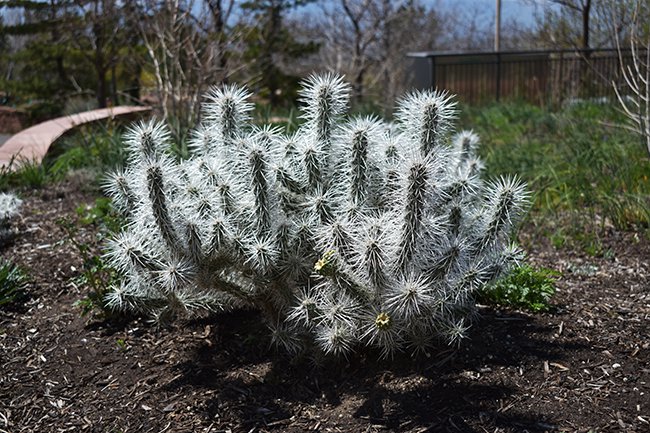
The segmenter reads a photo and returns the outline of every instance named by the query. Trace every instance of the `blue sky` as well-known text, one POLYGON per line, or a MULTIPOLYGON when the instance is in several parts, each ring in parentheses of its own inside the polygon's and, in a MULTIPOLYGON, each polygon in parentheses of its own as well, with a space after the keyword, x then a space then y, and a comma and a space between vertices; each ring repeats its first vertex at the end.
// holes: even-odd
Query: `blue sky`
MULTIPOLYGON (((536 4, 542 5, 546 2, 543 0, 538 0, 535 2, 528 0, 501 0, 502 18, 502 22, 513 20, 523 25, 529 26, 533 23, 536 4)), ((447 6, 452 7, 459 5, 472 9, 479 10, 487 15, 494 17, 496 0, 425 0, 426 3, 436 4, 437 3, 442 4, 443 7, 447 6)))
MULTIPOLYGON (((501 0, 502 16, 502 23, 515 21, 519 24, 525 26, 531 26, 534 22, 534 16, 536 8, 540 8, 551 3, 549 0, 501 0)), ((445 9, 458 9, 465 10, 472 13, 476 11, 480 12, 486 19, 493 23, 494 21, 496 0, 420 0, 431 7, 439 7, 445 9)), ((312 8, 316 9, 320 6, 313 5, 306 8, 308 9, 312 8)))

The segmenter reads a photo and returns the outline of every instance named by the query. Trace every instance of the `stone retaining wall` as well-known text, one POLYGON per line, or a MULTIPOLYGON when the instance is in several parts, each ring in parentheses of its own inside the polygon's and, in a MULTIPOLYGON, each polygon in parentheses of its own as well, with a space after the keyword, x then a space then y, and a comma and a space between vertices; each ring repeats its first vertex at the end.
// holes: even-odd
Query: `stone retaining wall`
POLYGON ((5 134, 13 134, 18 132, 24 129, 28 125, 28 121, 27 116, 24 112, 8 107, 0 106, 0 133, 5 134))

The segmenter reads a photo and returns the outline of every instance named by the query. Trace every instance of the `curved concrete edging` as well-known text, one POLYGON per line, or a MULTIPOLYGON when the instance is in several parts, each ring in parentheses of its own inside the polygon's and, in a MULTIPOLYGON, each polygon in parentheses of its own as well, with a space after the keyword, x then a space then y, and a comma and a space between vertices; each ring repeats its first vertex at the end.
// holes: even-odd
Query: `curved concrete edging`
POLYGON ((108 118, 113 118, 126 115, 151 111, 151 107, 135 106, 120 106, 88 111, 72 115, 56 118, 30 127, 12 136, 0 148, 0 167, 8 166, 13 158, 16 162, 25 161, 40 163, 54 141, 73 128, 80 125, 108 118))

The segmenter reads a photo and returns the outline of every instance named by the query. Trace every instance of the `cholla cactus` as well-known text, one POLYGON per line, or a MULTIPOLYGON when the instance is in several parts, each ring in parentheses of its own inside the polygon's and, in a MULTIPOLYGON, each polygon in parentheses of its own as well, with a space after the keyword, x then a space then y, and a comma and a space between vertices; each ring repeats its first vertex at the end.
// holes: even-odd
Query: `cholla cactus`
POLYGON ((131 153, 128 167, 110 176, 106 186, 115 204, 130 218, 127 228, 109 243, 107 257, 125 278, 109 295, 109 303, 116 308, 150 311, 157 318, 170 318, 176 314, 247 307, 263 311, 274 341, 292 352, 312 348, 334 355, 345 355, 360 345, 377 346, 385 357, 404 347, 422 351, 439 339, 452 343, 463 338, 474 310, 473 293, 505 272, 521 257, 518 249, 508 243, 511 231, 525 210, 529 194, 516 178, 503 178, 483 183, 480 178, 482 165, 476 154, 479 138, 469 131, 450 137, 456 109, 448 94, 431 91, 414 93, 401 101, 394 125, 372 117, 345 119, 349 88, 340 78, 330 75, 309 77, 302 92, 304 122, 294 135, 284 135, 274 128, 250 125, 248 92, 234 87, 211 90, 205 103, 203 121, 193 133, 193 157, 177 163, 167 154, 169 135, 164 125, 150 121, 134 127, 126 140, 131 153))
POLYGON ((11 226, 10 222, 11 218, 17 216, 22 205, 22 200, 13 194, 9 193, 0 193, 0 247, 8 241, 14 236, 14 231, 11 226))

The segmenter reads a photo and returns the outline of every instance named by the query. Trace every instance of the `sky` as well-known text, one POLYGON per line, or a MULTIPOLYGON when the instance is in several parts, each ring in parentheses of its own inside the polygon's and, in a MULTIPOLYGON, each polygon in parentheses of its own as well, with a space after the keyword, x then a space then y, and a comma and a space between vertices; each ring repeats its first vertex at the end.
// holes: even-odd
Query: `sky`
MULTIPOLYGON (((536 8, 540 8, 551 2, 547 0, 501 0, 501 5, 502 23, 509 21, 515 21, 524 26, 531 26, 534 22, 534 16, 536 8)), ((457 5, 462 5, 470 9, 485 12, 486 18, 488 15, 494 20, 496 4, 496 0, 424 0, 424 2, 433 5, 438 4, 442 7, 457 7, 457 5)))
MULTIPOLYGON (((501 0, 502 19, 502 23, 517 22, 520 26, 529 27, 534 24, 536 8, 541 11, 542 7, 551 4, 550 0, 501 0)), ((461 9, 473 12, 477 11, 493 24, 494 22, 496 0, 420 0, 426 5, 430 7, 439 7, 443 9, 456 9, 460 7, 461 9)), ((311 7, 315 10, 319 10, 320 6, 314 4, 304 7, 309 11, 311 7)))

